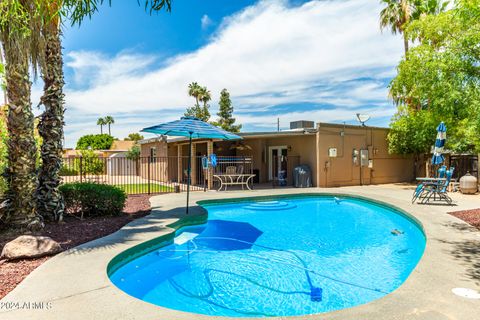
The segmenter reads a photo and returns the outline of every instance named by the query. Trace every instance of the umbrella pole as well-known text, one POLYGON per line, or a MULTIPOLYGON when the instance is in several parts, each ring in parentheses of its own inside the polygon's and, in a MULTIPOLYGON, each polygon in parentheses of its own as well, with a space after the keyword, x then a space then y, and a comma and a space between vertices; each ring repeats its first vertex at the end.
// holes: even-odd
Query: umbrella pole
POLYGON ((187 200, 186 213, 188 216, 189 210, 189 196, 190 188, 191 170, 191 160, 192 142, 192 133, 190 133, 189 140, 189 155, 188 159, 187 178, 187 200))

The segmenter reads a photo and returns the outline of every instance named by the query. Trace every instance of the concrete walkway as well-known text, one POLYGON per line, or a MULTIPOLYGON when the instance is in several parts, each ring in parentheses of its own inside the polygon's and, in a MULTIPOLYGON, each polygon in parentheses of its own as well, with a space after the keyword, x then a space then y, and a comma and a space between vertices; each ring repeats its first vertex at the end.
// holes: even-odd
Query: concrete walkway
MULTIPOLYGON (((480 232, 446 212, 480 207, 480 195, 466 196, 457 193, 452 195, 457 206, 426 206, 409 204, 413 187, 398 185, 317 189, 282 189, 266 190, 192 193, 192 204, 197 200, 300 193, 341 193, 365 196, 392 204, 412 214, 423 224, 427 237, 427 244, 423 258, 404 284, 391 294, 367 304, 326 314, 297 317, 291 319, 340 319, 345 320, 374 319, 422 319, 441 320, 445 319, 472 320, 479 319, 480 300, 463 298, 453 294, 451 290, 457 287, 468 288, 480 291, 480 232)), ((155 196, 151 200, 154 209, 151 215, 133 222, 111 235, 80 246, 53 257, 34 271, 13 291, 0 301, 0 319, 149 319, 206 319, 219 318, 174 311, 156 306, 131 297, 115 287, 109 280, 106 271, 108 263, 119 253, 133 246, 173 231, 168 225, 182 218, 185 193, 155 196)), ((194 206, 192 214, 203 215, 205 210, 194 206)))

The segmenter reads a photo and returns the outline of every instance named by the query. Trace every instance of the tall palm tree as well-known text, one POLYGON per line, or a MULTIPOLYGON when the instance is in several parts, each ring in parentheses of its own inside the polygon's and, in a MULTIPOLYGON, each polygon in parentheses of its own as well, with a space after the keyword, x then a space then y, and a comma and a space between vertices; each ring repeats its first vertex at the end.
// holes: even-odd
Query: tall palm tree
MULTIPOLYGON (((64 114, 63 73, 63 61, 61 43, 61 33, 62 17, 67 17, 71 19, 73 24, 82 22, 85 17, 89 17, 98 10, 98 5, 102 4, 105 0, 37 0, 42 8, 41 16, 44 17, 41 32, 46 44, 44 54, 45 62, 42 73, 45 84, 44 89, 44 94, 41 101, 46 108, 40 119, 39 132, 43 139, 42 150, 42 164, 39 175, 39 186, 37 190, 37 206, 40 214, 50 220, 58 221, 62 220, 64 204, 58 189, 59 181, 59 171, 62 159, 64 114)), ((145 9, 150 8, 150 12, 165 9, 170 12, 171 0, 145 0, 145 9)), ((102 134, 105 123, 96 123, 100 125, 102 134)))
POLYGON ((30 98, 31 92, 31 83, 29 79, 29 61, 36 68, 39 62, 43 42, 41 40, 38 33, 39 23, 38 18, 39 9, 36 2, 25 0, 2 0, 0 8, 0 40, 3 47, 5 62, 5 77, 8 102, 7 126, 9 134, 8 147, 8 166, 5 173, 8 189, 1 207, 0 218, 13 225, 31 230, 40 229, 43 225, 41 217, 36 212, 35 190, 37 185, 36 168, 36 146, 34 136, 34 117, 32 111, 30 98))
POLYGON ((97 124, 98 125, 99 125, 101 130, 101 134, 103 134, 103 126, 106 125, 105 119, 101 117, 99 119, 98 117, 97 124))
POLYGON ((106 116, 104 119, 106 125, 108 125, 108 130, 110 136, 111 134, 111 130, 110 126, 115 123, 114 118, 110 116, 106 116))
POLYGON ((202 87, 200 91, 199 100, 203 103, 203 107, 201 111, 202 117, 201 117, 203 121, 207 122, 209 119, 211 115, 210 115, 208 102, 211 100, 211 92, 206 88, 208 87, 202 87))
POLYGON ((45 0, 43 3, 47 17, 42 25, 41 34, 45 42, 45 48, 44 55, 45 62, 42 66, 42 76, 44 83, 44 90, 41 102, 46 110, 41 114, 38 126, 38 133, 42 139, 41 152, 42 166, 41 164, 38 177, 39 181, 36 196, 38 214, 50 221, 62 221, 65 207, 63 197, 58 188, 61 182, 59 174, 62 164, 64 113, 64 96, 63 89, 64 83, 62 50, 60 36, 60 17, 57 13, 61 10, 62 0, 52 1, 45 0))
POLYGON ((381 11, 380 14, 380 26, 382 30, 389 27, 391 31, 394 35, 398 33, 403 35, 405 55, 407 54, 409 48, 409 44, 408 39, 404 31, 410 20, 412 16, 413 10, 411 0, 381 0, 381 3, 386 5, 381 11))
POLYGON ((196 106, 198 109, 199 105, 200 96, 202 89, 202 88, 197 82, 193 82, 189 84, 188 88, 188 92, 189 96, 194 97, 196 101, 195 107, 196 106))
POLYGON ((386 5, 384 9, 380 12, 380 25, 381 29, 389 28, 394 35, 398 33, 403 35, 405 54, 406 55, 409 49, 409 43, 407 35, 405 33, 405 29, 410 21, 420 19, 422 16, 430 14, 438 14, 446 10, 449 2, 444 0, 381 0, 381 3, 386 5))

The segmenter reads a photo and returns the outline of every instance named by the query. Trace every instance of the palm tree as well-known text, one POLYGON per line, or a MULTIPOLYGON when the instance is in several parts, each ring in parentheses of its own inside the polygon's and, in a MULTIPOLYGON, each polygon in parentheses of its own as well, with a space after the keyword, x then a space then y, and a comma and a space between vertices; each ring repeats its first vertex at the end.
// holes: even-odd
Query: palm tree
POLYGON ((106 125, 108 125, 108 129, 109 135, 111 135, 111 131, 110 126, 115 123, 114 118, 110 116, 106 116, 104 119, 106 125))
POLYGON ((201 111, 202 116, 201 119, 206 122, 209 120, 210 116, 209 107, 208 103, 211 99, 211 94, 207 87, 202 87, 200 91, 199 100, 203 103, 203 107, 201 111))
POLYGON ((419 19, 425 15, 432 14, 436 15, 446 10, 449 2, 442 0, 381 0, 381 2, 387 6, 380 12, 380 26, 382 30, 389 27, 393 34, 399 33, 403 35, 405 54, 406 55, 409 49, 409 43, 407 35, 405 33, 405 29, 410 21, 419 19))
POLYGON ((62 50, 60 36, 60 15, 56 14, 61 10, 62 0, 52 1, 46 0, 43 2, 46 15, 52 18, 45 18, 44 24, 42 25, 41 34, 45 42, 44 56, 45 62, 42 66, 42 76, 44 83, 44 90, 41 100, 41 104, 46 108, 39 118, 38 133, 42 139, 41 152, 42 166, 41 164, 38 177, 39 181, 36 196, 38 214, 50 221, 62 221, 65 206, 63 196, 59 190, 60 180, 59 174, 62 164, 64 113, 64 98, 63 89, 64 83, 62 50))
POLYGON ((98 125, 99 125, 101 129, 101 134, 103 134, 103 126, 106 125, 105 119, 101 117, 99 119, 98 117, 97 124, 98 125))
POLYGON ((412 16, 413 8, 410 0, 381 0, 381 3, 387 6, 381 10, 380 15, 380 26, 382 30, 389 27, 392 33, 395 34, 399 33, 403 35, 405 55, 407 54, 409 47, 408 39, 404 31, 412 16))
POLYGON ((188 91, 189 96, 193 97, 196 99, 196 103, 195 105, 198 109, 199 105, 199 97, 201 93, 202 87, 196 82, 192 82, 188 87, 189 90, 188 91))
MULTIPOLYGON (((63 73, 63 61, 61 43, 61 18, 67 16, 72 19, 72 24, 81 23, 85 17, 89 17, 97 11, 98 4, 102 4, 104 0, 41 0, 40 3, 43 20, 41 35, 45 42, 44 58, 45 62, 42 69, 42 74, 45 85, 41 101, 45 108, 45 112, 40 116, 39 133, 44 140, 41 148, 42 164, 39 174, 39 185, 37 189, 37 207, 40 214, 50 220, 61 221, 63 215, 64 203, 58 188, 60 180, 59 175, 62 159, 64 114, 63 73)), ((165 7, 169 12, 171 8, 171 0, 146 0, 144 8, 150 7, 150 11, 159 11, 165 7)), ((97 122, 103 134, 103 125, 107 124, 101 117, 97 122)), ((109 130, 113 120, 110 116, 109 130)))
POLYGON ((36 167, 36 146, 34 136, 34 117, 32 111, 30 98, 31 92, 31 83, 29 79, 29 61, 34 66, 34 72, 39 64, 42 42, 37 31, 39 24, 38 16, 39 10, 36 2, 13 0, 3 0, 0 15, 0 40, 3 46, 5 62, 5 76, 8 105, 7 126, 9 134, 8 149, 8 166, 5 172, 8 189, 1 207, 0 217, 8 223, 20 227, 32 230, 39 229, 43 226, 42 220, 36 211, 35 191, 37 186, 36 167))

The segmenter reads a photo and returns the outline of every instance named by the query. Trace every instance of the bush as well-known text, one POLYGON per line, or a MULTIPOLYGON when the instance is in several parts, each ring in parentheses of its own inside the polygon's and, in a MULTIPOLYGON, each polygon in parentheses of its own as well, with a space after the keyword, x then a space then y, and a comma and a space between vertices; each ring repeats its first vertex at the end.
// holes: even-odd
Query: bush
POLYGON ((64 197, 65 201, 65 209, 66 213, 81 216, 81 218, 91 216, 108 216, 119 215, 124 208, 127 196, 123 190, 111 185, 106 185, 88 182, 83 183, 78 182, 74 183, 68 183, 60 186, 60 190, 64 197))
POLYGON ((89 147, 94 150, 108 150, 112 146, 114 139, 111 135, 107 134, 95 134, 93 135, 86 135, 81 137, 77 142, 76 149, 79 150, 85 150, 89 148, 89 147))
POLYGON ((60 167, 59 175, 62 176, 75 176, 79 175, 79 172, 74 168, 76 167, 70 167, 64 164, 63 164, 61 168, 60 167))

